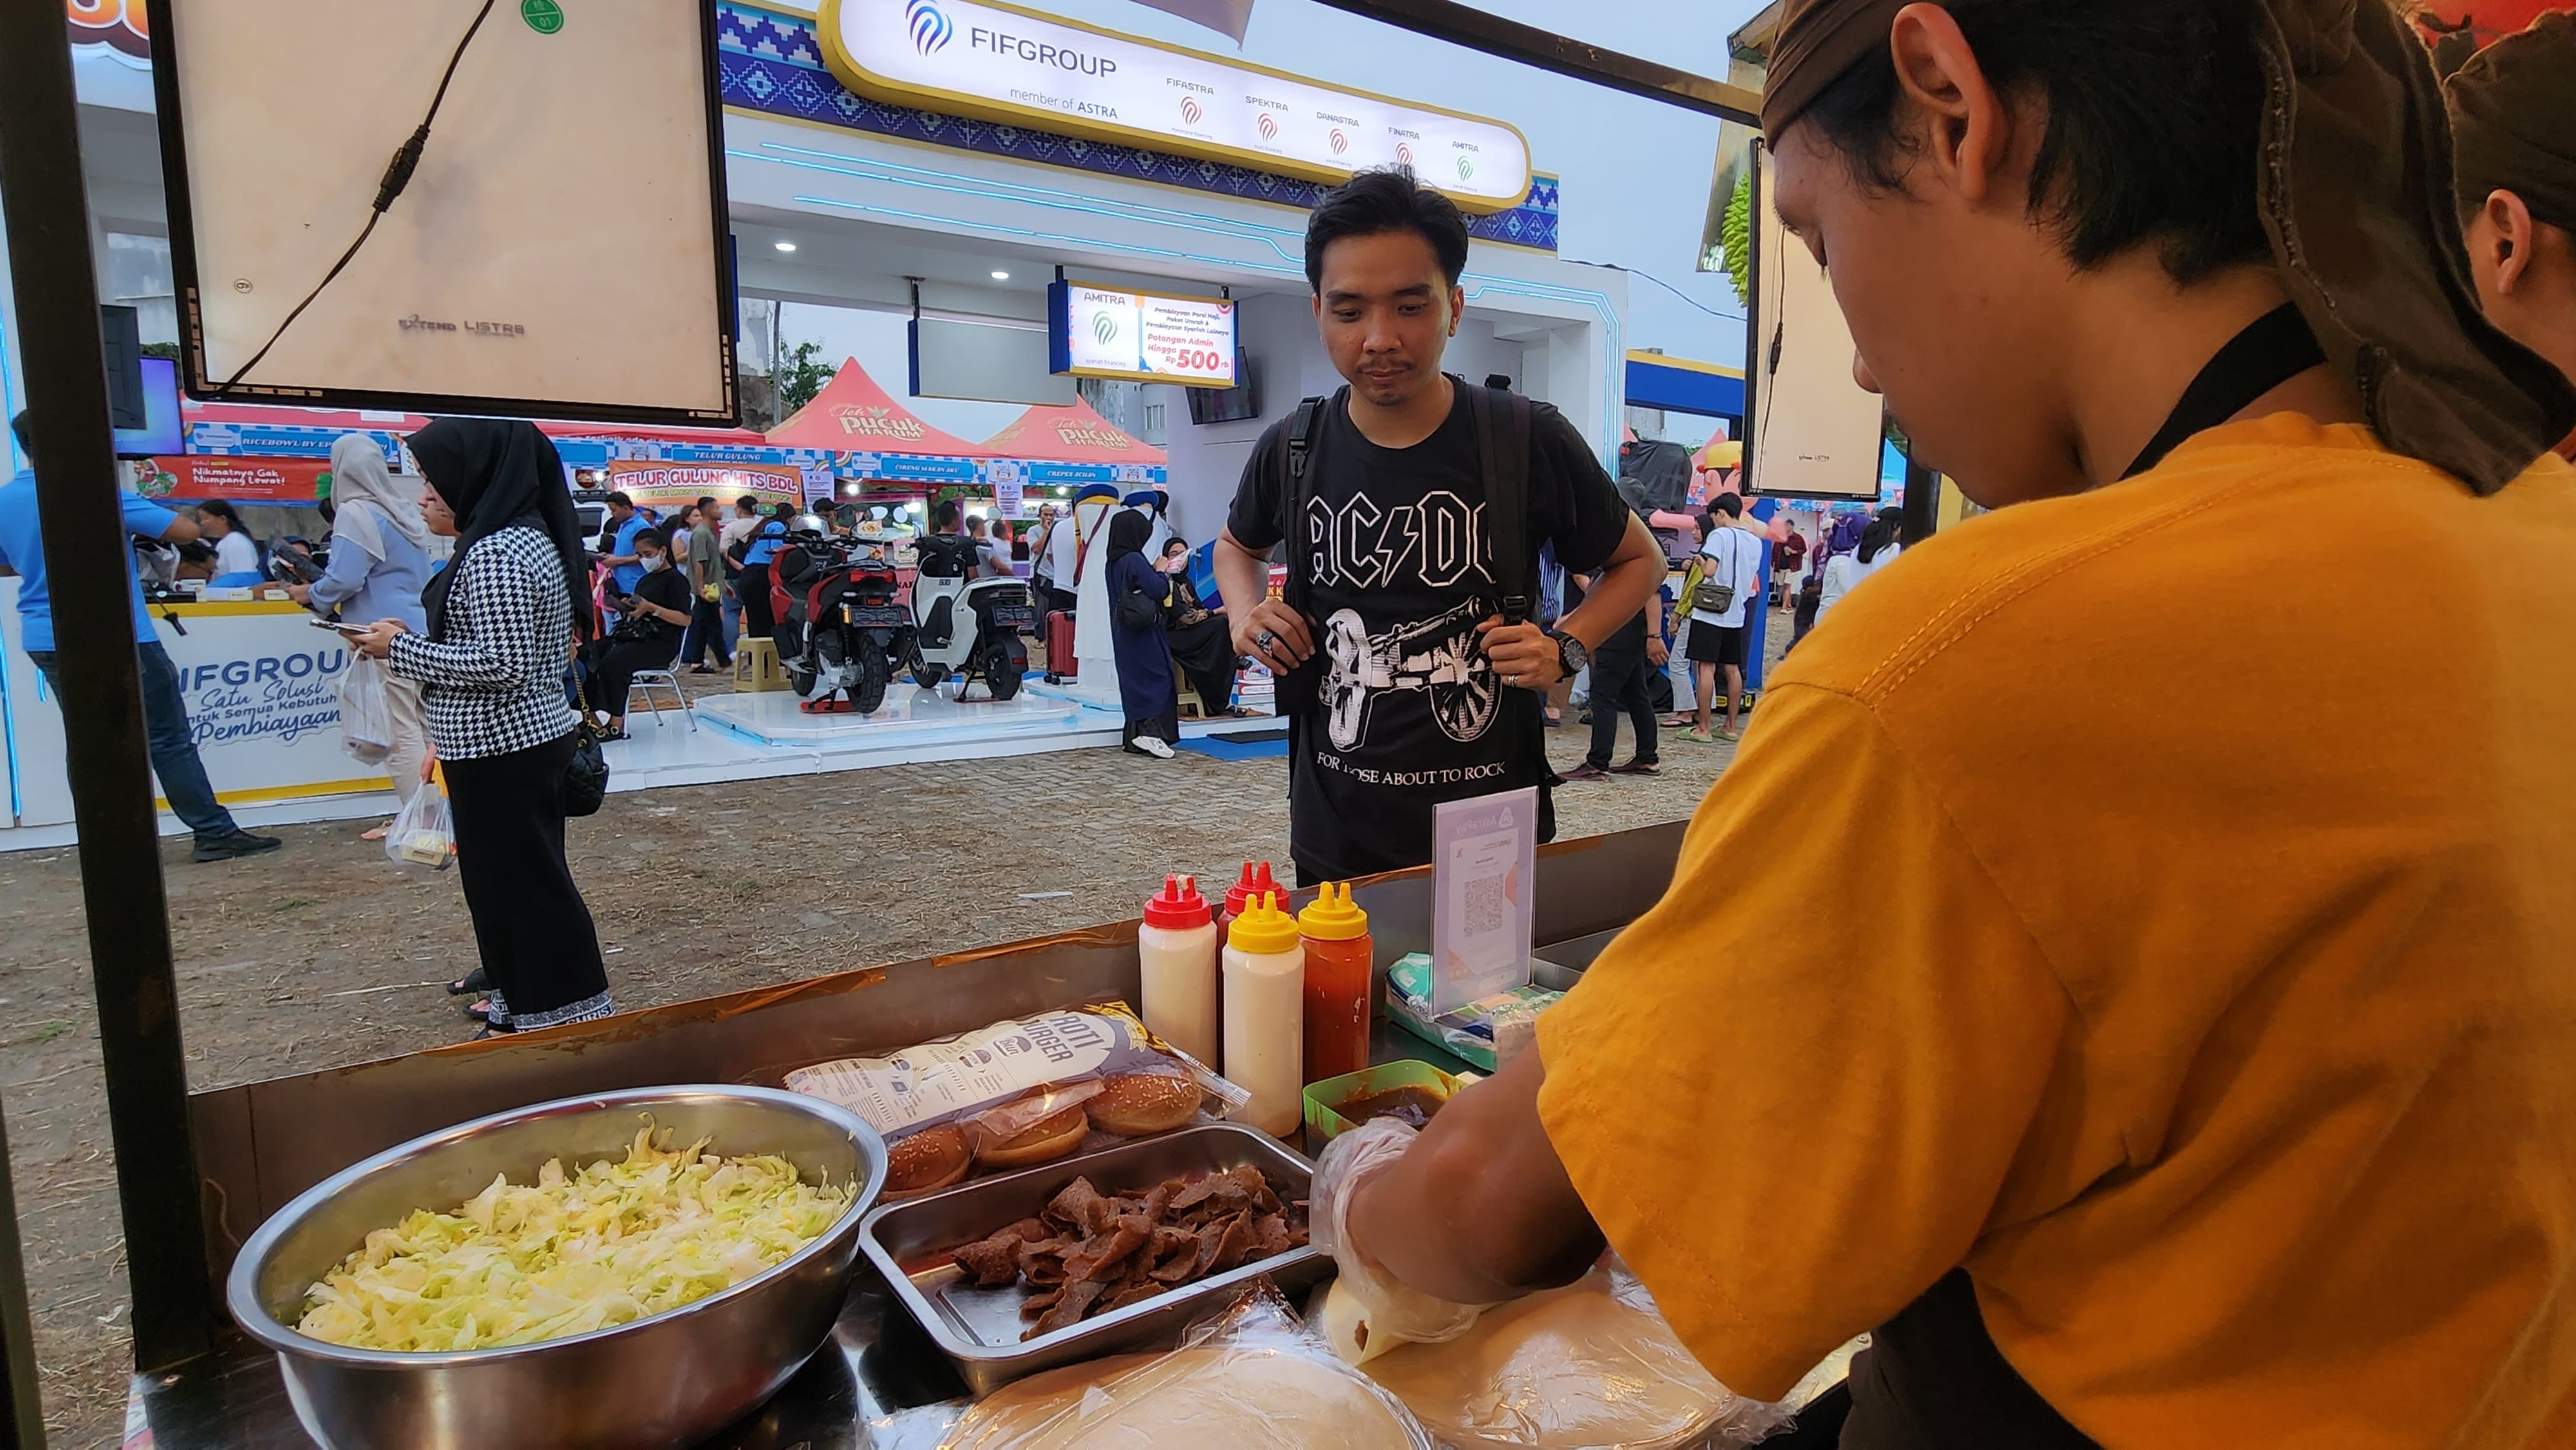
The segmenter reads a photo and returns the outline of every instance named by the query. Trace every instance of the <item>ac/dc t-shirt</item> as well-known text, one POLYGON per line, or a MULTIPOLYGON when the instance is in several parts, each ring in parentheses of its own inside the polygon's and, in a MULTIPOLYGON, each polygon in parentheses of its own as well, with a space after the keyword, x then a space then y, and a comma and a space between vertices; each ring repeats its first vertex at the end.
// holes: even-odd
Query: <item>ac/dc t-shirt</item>
MULTIPOLYGON (((1450 416, 1432 435, 1408 449, 1381 449, 1350 423, 1345 389, 1316 418, 1303 485, 1302 535, 1285 551, 1318 653, 1278 695, 1291 727, 1291 853, 1302 881, 1337 880, 1424 864, 1431 859, 1435 807, 1444 802, 1547 783, 1536 692, 1505 688, 1483 653, 1476 625, 1499 612, 1476 427, 1465 384, 1458 383, 1450 416)), ((1532 424, 1526 538, 1535 595, 1535 552, 1551 539, 1565 569, 1587 573, 1605 565, 1623 539, 1629 512, 1584 440, 1557 410, 1538 404, 1532 424)), ((1258 553, 1284 541, 1283 455, 1290 422, 1266 431, 1243 475, 1227 524, 1234 539, 1258 553)), ((1542 835, 1553 833, 1552 811, 1542 810, 1542 835)))

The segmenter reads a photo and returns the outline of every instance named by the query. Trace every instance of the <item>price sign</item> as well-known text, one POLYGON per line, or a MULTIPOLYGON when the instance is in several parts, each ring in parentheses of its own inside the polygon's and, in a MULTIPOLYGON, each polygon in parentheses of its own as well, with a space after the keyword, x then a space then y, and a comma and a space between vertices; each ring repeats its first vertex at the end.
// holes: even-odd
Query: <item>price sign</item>
POLYGON ((1229 389, 1237 385, 1238 311, 1231 300, 1126 291, 1058 281, 1050 289, 1053 370, 1058 374, 1229 389))

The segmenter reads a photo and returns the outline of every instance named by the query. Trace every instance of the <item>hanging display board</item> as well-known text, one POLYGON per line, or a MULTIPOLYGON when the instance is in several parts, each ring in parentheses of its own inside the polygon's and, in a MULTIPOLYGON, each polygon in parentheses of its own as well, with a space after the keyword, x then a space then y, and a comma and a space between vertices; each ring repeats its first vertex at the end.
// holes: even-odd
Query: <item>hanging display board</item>
POLYGON ((154 72, 188 390, 198 398, 699 425, 735 423, 731 268, 712 4, 698 0, 424 0, 402 5, 316 5, 307 0, 151 0, 154 72), (431 126, 406 185, 396 158, 427 117, 431 126))
POLYGON ((1226 390, 1235 386, 1238 378, 1238 310, 1231 300, 1131 291, 1058 280, 1048 288, 1053 373, 1226 390))
POLYGON ((1885 429, 1883 400, 1859 386, 1854 377, 1855 345, 1825 271, 1805 245, 1788 234, 1772 201, 1767 148, 1754 147, 1754 209, 1759 218, 1753 258, 1753 306, 1750 327, 1748 488, 1772 496, 1876 500, 1880 491, 1879 465, 1885 429))
POLYGON ((1336 183, 1359 170, 1403 164, 1472 213, 1508 211, 1528 197, 1532 176, 1527 140, 1508 124, 1312 81, 1236 60, 1173 47, 986 0, 821 0, 817 26, 829 68, 852 91, 921 108, 1222 162, 1312 180, 1336 183))

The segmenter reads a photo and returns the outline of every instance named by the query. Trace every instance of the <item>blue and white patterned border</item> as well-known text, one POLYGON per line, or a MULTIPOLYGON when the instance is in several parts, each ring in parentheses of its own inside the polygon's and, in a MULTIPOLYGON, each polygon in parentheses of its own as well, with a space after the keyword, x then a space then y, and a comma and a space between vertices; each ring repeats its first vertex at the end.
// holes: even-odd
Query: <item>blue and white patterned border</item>
MULTIPOLYGON (((869 99, 848 91, 824 66, 812 19, 728 0, 718 6, 722 98, 729 106, 898 139, 1301 208, 1312 207, 1328 188, 1322 184, 1226 164, 929 112, 869 99)), ((1521 207, 1470 219, 1471 233, 1480 240, 1555 252, 1558 245, 1559 180, 1541 174, 1521 207)))

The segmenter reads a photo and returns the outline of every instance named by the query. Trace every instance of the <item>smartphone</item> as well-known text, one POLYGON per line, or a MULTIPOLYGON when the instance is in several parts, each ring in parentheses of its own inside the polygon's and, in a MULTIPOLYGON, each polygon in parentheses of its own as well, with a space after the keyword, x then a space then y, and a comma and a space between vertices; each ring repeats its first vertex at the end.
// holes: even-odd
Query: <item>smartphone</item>
POLYGON ((308 621, 313 627, 330 630, 351 637, 362 635, 367 632, 366 627, 340 622, 316 618, 308 621))

